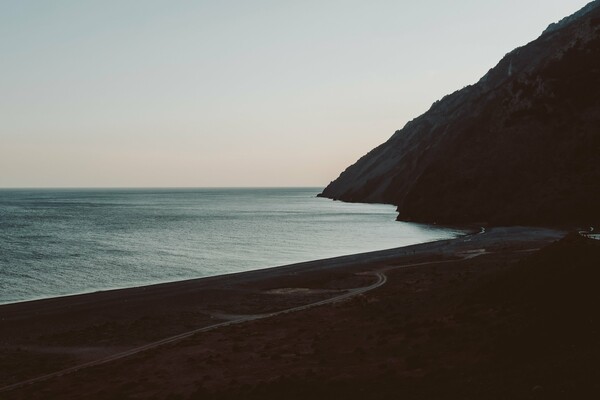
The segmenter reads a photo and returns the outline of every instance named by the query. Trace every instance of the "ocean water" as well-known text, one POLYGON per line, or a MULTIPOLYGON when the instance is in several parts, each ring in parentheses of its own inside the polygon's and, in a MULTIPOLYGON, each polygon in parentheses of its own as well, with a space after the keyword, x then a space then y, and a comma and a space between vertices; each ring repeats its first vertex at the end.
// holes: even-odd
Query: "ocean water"
POLYGON ((361 252, 402 246, 461 235, 459 231, 423 225, 395 222, 395 207, 386 205, 351 204, 316 198, 319 188, 272 189, 185 189, 21 190, 0 190, 0 303, 5 303, 216 275, 361 252))

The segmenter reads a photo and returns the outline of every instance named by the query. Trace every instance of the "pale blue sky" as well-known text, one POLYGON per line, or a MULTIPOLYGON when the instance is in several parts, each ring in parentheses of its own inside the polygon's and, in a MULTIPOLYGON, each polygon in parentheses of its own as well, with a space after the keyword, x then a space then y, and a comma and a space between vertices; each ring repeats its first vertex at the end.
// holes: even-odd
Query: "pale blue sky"
POLYGON ((118 1, 1 0, 0 11, 0 187, 90 187, 323 186, 370 149, 383 142, 409 120, 426 111, 435 100, 477 80, 507 52, 538 37, 547 25, 583 7, 588 0, 565 0, 343 1, 176 1, 118 1))

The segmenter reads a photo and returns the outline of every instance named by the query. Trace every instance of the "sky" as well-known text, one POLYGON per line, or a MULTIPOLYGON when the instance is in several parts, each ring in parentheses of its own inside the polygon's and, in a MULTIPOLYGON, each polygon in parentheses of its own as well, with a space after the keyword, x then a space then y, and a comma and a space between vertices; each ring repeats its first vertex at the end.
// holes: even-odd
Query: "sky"
POLYGON ((425 112, 435 100, 478 80, 508 52, 537 38, 546 27, 583 7, 589 0, 459 0, 449 1, 325 0, 281 1, 222 0, 216 1, 148 0, 54 1, 0 0, 0 187, 233 187, 324 186, 365 153, 384 142, 407 122, 425 112))

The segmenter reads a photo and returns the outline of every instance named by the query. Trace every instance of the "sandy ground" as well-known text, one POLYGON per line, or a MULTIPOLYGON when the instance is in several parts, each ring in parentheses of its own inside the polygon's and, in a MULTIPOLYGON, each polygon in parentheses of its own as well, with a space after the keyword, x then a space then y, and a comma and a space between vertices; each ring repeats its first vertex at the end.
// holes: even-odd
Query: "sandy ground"
MULTIPOLYGON (((420 384, 424 376, 446 382, 445 371, 468 371, 486 351, 466 351, 472 334, 477 345, 486 346, 484 330, 493 329, 492 322, 468 329, 470 315, 457 316, 456 308, 464 302, 464 295, 473 285, 515 264, 536 250, 562 238, 566 232, 539 228, 493 228, 487 232, 457 239, 216 277, 43 300, 0 306, 0 388, 51 373, 98 360, 187 332, 252 316, 275 313, 268 317, 225 326, 192 335, 130 356, 35 383, 0 392, 1 399, 98 398, 259 398, 320 395, 327 397, 343 393, 349 381, 369 392, 361 398, 389 398, 390 394, 428 393, 420 384), (338 297, 353 294, 342 301, 281 314, 277 313, 338 297), (364 293, 351 291, 371 286, 377 281, 376 273, 385 274, 386 284, 364 293), (388 382, 399 383, 391 389, 388 382)), ((477 320, 495 311, 478 310, 477 320)), ((536 385, 528 382, 523 393, 527 393, 536 385)))

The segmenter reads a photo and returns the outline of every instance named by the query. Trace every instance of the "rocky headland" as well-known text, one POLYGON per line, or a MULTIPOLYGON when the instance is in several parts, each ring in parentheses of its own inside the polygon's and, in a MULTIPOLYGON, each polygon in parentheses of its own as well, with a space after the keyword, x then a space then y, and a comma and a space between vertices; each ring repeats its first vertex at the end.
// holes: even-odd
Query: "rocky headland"
POLYGON ((600 222, 600 80, 600 1, 594 1, 578 12, 549 27, 538 39, 509 53, 478 82, 455 92, 434 103, 426 113, 409 122, 386 142, 369 152, 327 186, 320 196, 351 202, 371 202, 395 204, 398 208, 399 220, 449 224, 462 223, 572 225, 580 224, 590 226, 600 222))

